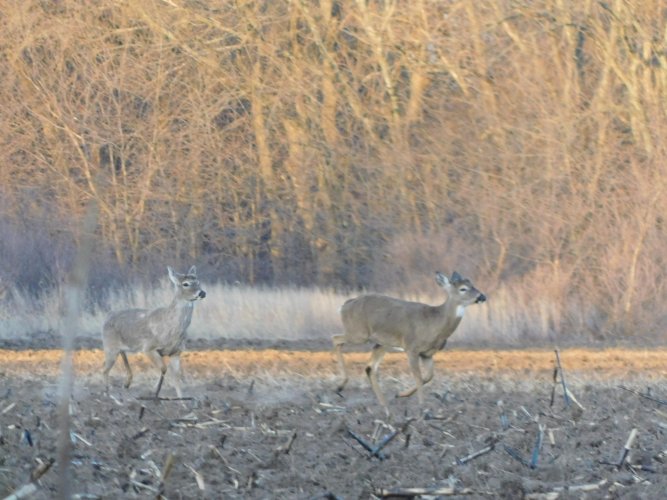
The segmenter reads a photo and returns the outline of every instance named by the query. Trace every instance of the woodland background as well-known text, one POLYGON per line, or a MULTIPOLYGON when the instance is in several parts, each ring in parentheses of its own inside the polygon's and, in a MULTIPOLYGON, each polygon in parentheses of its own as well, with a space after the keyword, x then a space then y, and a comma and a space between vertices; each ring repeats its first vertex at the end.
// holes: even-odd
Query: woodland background
POLYGON ((402 0, 370 1, 0 0, 0 269, 8 312, 30 297, 37 301, 59 292, 76 255, 85 211, 94 204, 98 213, 87 306, 108 309, 111 292, 138 283, 150 287, 164 277, 167 264, 185 269, 194 263, 207 283, 240 283, 243 289, 332 290, 345 294, 368 288, 403 294, 438 292, 431 279, 435 269, 465 273, 490 297, 485 320, 490 333, 516 326, 518 337, 538 331, 545 336, 665 339, 667 327, 667 147, 667 8, 661 0, 540 0, 536 1, 402 0))

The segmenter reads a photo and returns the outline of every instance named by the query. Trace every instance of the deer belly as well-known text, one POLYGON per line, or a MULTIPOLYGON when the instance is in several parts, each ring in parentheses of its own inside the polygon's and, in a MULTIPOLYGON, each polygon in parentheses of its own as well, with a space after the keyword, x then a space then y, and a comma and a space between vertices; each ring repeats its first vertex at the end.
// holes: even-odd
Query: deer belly
POLYGON ((182 346, 178 345, 180 346, 173 347, 169 349, 157 349, 158 353, 162 356, 172 356, 176 354, 179 354, 183 351, 182 346))
POLYGON ((402 335, 396 332, 382 331, 373 331, 369 338, 371 342, 387 347, 392 347, 403 348, 403 342, 402 335))
POLYGON ((184 343, 186 337, 184 333, 179 332, 177 333, 172 333, 172 334, 162 338, 156 347, 156 350, 163 356, 170 356, 174 354, 179 353, 183 350, 184 343))

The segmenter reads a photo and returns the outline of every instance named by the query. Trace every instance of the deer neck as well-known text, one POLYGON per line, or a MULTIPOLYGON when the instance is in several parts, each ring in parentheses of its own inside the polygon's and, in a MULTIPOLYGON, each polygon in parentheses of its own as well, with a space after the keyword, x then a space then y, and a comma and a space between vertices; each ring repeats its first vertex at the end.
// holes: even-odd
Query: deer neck
POLYGON ((451 328, 451 332, 457 327, 464 315, 465 311, 465 307, 450 298, 448 298, 440 307, 444 328, 447 329, 451 328))
POLYGON ((174 297, 168 309, 169 309, 173 316, 178 318, 182 323, 189 323, 190 318, 192 317, 193 309, 193 302, 191 301, 180 299, 178 297, 174 297))

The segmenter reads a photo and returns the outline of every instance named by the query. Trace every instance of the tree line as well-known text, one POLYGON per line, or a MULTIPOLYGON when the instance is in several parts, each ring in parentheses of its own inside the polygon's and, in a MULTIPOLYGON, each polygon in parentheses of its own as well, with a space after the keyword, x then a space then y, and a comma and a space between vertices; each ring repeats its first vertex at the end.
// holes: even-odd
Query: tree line
POLYGON ((429 288, 423 279, 437 269, 469 273, 480 287, 559 304, 561 324, 553 326, 632 334, 658 330, 666 325, 665 244, 666 187, 667 25, 661 2, 546 0, 531 2, 396 0, 319 0, 203 2, 26 1, 6 5, 0 18, 0 119, 3 124, 0 153, 0 271, 5 278, 36 291, 57 285, 72 264, 86 211, 94 205, 99 215, 91 286, 100 289, 136 278, 147 280, 164 275, 164 265, 197 264, 203 277, 233 282, 411 290, 429 288))

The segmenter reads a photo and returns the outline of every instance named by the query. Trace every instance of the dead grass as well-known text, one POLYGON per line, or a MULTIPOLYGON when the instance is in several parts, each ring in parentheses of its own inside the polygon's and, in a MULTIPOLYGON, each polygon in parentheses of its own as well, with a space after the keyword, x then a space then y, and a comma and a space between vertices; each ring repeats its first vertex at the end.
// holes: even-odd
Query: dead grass
MULTIPOLYGON (((183 356, 185 369, 193 377, 208 377, 217 373, 221 376, 228 374, 238 377, 260 377, 267 374, 277 376, 289 374, 312 379, 335 377, 336 368, 332 354, 325 352, 301 352, 277 350, 231 350, 227 351, 202 351, 188 352, 183 356)), ((549 350, 484 351, 454 350, 436 354, 436 372, 442 376, 468 374, 474 373, 487 376, 502 375, 512 375, 521 377, 550 376, 554 367, 554 352, 549 350)), ((616 349, 599 350, 587 349, 568 349, 560 352, 565 371, 583 376, 607 377, 612 378, 639 376, 650 379, 659 379, 667 377, 667 349, 638 350, 616 349)), ((19 377, 57 376, 62 350, 30 350, 22 351, 0 350, 0 364, 4 373, 19 377)), ((77 351, 73 359, 77 374, 82 376, 100 373, 104 354, 99 350, 77 351)), ((405 355, 401 353, 388 354, 382 366, 382 373, 391 376, 402 375, 406 369, 405 355)), ((346 353, 352 373, 362 378, 363 368, 368 360, 368 353, 346 353)), ((138 373, 154 369, 143 355, 135 355, 130 360, 138 373)), ((120 367, 115 367, 112 374, 116 374, 120 367)))
MULTIPOLYGON (((250 339, 265 338, 284 339, 327 338, 340 328, 337 310, 347 297, 332 290, 313 288, 274 288, 238 286, 206 283, 206 276, 202 276, 203 286, 207 293, 207 299, 197 304, 189 332, 191 338, 211 339, 220 338, 250 339)), ((61 331, 64 312, 63 294, 56 290, 46 292, 37 297, 31 297, 17 290, 13 290, 12 299, 0 303, 0 338, 15 339, 46 331, 61 331)), ((103 323, 110 311, 132 308, 153 308, 168 305, 174 295, 172 285, 165 280, 157 287, 136 285, 110 291, 103 305, 91 305, 80 315, 80 333, 98 339, 103 323)))
MULTIPOLYGON (((188 333, 190 338, 207 340, 230 339, 329 340, 332 335, 340 332, 341 326, 338 310, 345 300, 358 294, 343 294, 332 289, 318 288, 238 286, 207 282, 205 274, 201 279, 208 298, 197 304, 188 333)), ((482 306, 468 308, 465 319, 455 333, 452 342, 464 342, 466 346, 477 345, 517 345, 527 339, 543 342, 554 336, 553 325, 558 323, 558 305, 538 298, 532 302, 503 287, 489 295, 489 301, 482 306)), ((64 314, 63 294, 56 290, 46 292, 34 298, 14 288, 10 299, 0 303, 0 339, 26 338, 38 332, 61 332, 64 314)), ((99 341, 102 324, 110 311, 132 308, 153 308, 166 305, 173 299, 172 285, 165 280, 158 286, 137 285, 111 290, 103 304, 89 304, 79 318, 80 334, 99 341)), ((446 297, 426 275, 423 292, 407 294, 398 290, 384 292, 394 295, 434 305, 441 303, 446 297)))

